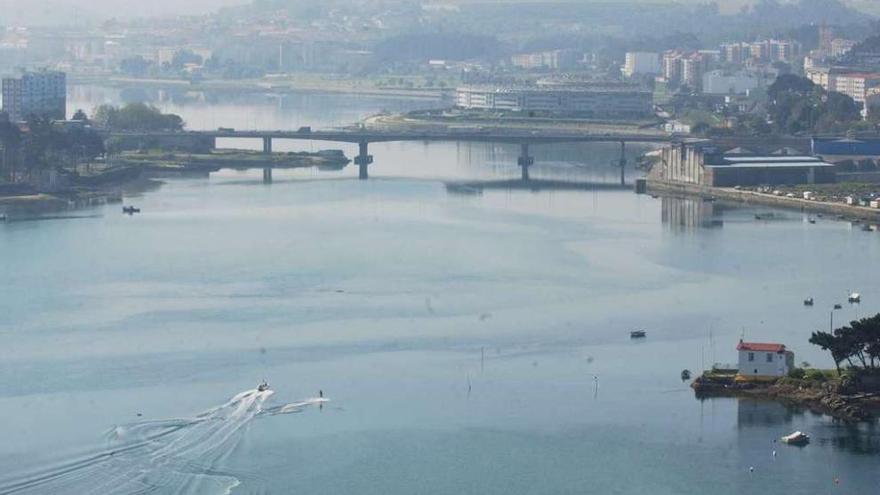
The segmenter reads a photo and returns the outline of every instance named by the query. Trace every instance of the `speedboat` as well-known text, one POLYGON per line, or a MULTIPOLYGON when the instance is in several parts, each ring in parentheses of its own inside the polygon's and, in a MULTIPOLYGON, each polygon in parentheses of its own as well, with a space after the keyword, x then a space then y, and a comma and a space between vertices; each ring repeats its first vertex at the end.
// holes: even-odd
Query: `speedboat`
POLYGON ((644 330, 635 330, 630 332, 630 337, 634 339, 637 338, 645 338, 646 336, 646 331, 644 330))
POLYGON ((136 213, 140 213, 140 209, 133 206, 123 206, 122 211, 126 214, 132 215, 136 213))
POLYGON ((848 302, 853 303, 859 303, 860 301, 860 294, 855 292, 854 292, 850 294, 848 298, 848 302))
POLYGON ((269 390, 270 387, 266 381, 263 381, 257 388, 258 392, 263 392, 269 390))
POLYGON ((787 444, 794 445, 798 445, 802 446, 808 444, 810 440, 810 436, 800 431, 796 431, 791 434, 786 436, 781 437, 781 441, 787 444))
POLYGON ((805 306, 812 306, 814 305, 814 301, 812 297, 805 299, 803 303, 804 305, 805 306))

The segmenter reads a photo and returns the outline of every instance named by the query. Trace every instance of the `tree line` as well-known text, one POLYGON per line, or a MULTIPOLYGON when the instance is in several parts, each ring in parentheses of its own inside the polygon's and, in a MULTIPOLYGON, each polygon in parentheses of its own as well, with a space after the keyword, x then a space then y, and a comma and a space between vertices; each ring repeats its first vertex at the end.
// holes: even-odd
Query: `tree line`
POLYGON ((880 314, 871 317, 853 321, 847 326, 841 327, 829 332, 819 331, 813 332, 809 342, 820 347, 824 350, 829 351, 839 374, 842 363, 846 363, 852 369, 873 370, 880 368, 880 314))
POLYGON ((35 115, 28 117, 25 123, 13 123, 7 118, 0 118, 0 141, 4 178, 12 183, 22 179, 29 181, 44 170, 65 168, 94 162, 97 158, 106 156, 112 143, 106 144, 99 130, 120 131, 180 131, 185 127, 182 118, 174 114, 164 114, 156 107, 142 103, 131 103, 123 106, 101 105, 95 111, 91 120, 84 111, 78 110, 71 119, 76 123, 64 124, 55 122, 44 116, 35 115))
MULTIPOLYGON (((7 180, 14 182, 23 177, 29 180, 41 171, 53 168, 74 167, 83 163, 88 163, 105 154, 104 140, 96 131, 84 125, 60 126, 45 116, 30 116, 23 125, 11 122, 6 118, 0 119, 0 142, 3 148, 3 162, 7 180)), ((85 115, 81 111, 77 114, 85 115)))
POLYGON ((185 123, 179 115, 173 114, 164 114, 155 106, 139 102, 127 104, 121 107, 107 104, 101 105, 96 108, 92 121, 95 126, 102 129, 117 131, 170 131, 174 132, 183 130, 185 123))

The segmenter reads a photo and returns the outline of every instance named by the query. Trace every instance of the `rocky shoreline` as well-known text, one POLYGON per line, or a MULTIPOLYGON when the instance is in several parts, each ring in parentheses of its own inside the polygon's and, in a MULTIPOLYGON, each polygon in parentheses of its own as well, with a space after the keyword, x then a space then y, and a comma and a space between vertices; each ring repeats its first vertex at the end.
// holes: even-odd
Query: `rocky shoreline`
POLYGON ((711 397, 738 397, 762 400, 771 400, 825 414, 844 421, 852 422, 873 421, 880 413, 880 391, 862 391, 844 383, 840 380, 824 382, 786 378, 781 378, 767 383, 736 382, 732 376, 722 377, 704 374, 696 379, 691 385, 698 398, 711 397))

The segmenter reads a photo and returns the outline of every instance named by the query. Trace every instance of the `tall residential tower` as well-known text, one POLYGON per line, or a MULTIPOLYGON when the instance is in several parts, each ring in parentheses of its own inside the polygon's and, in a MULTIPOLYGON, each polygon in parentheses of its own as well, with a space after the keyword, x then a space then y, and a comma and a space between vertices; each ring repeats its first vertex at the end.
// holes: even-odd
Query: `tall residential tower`
POLYGON ((3 109, 8 115, 11 121, 23 121, 32 116, 39 116, 57 120, 64 120, 66 116, 66 73, 54 71, 37 71, 35 72, 23 72, 19 77, 11 78, 3 78, 2 83, 3 109))

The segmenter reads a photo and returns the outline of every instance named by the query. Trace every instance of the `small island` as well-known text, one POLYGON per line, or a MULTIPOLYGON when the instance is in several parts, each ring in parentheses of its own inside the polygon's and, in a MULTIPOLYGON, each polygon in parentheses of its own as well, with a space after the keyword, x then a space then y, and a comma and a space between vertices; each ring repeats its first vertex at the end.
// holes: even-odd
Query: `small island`
POLYGON ((716 365, 695 379, 691 385, 698 398, 713 397, 745 397, 757 399, 775 400, 830 415, 838 419, 854 422, 874 419, 880 412, 880 314, 855 321, 829 332, 813 332, 809 342, 830 352, 836 367, 832 370, 814 369, 807 362, 798 367, 794 366, 793 353, 781 344, 771 343, 739 342, 737 349, 739 356, 739 365, 716 365))

